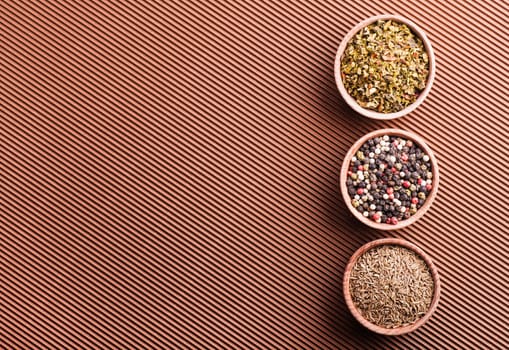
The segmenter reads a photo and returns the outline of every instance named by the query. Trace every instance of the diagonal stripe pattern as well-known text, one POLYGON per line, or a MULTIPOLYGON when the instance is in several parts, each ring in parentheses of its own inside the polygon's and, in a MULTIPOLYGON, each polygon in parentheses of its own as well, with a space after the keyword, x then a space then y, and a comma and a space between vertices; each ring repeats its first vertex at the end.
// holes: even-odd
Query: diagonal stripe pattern
POLYGON ((170 1, 163 2, 55 1, 37 2, 24 0, 0 2, 0 348, 367 348, 507 348, 507 283, 509 228, 507 223, 508 137, 507 111, 508 57, 505 2, 375 1, 310 2, 306 1, 170 1), (411 18, 429 34, 437 57, 437 75, 433 89, 423 105, 406 118, 385 122, 368 120, 354 114, 338 96, 332 68, 337 46, 349 29, 362 19, 381 13, 396 13, 411 18), (403 128, 421 134, 437 154, 441 172, 440 192, 430 211, 417 224, 397 232, 377 232, 354 221, 338 194, 338 171, 344 155, 352 143, 366 132, 385 127, 403 128), (431 255, 439 269, 444 286, 438 311, 426 325, 414 333, 399 337, 382 337, 363 330, 348 312, 341 293, 342 273, 350 255, 363 244, 377 238, 394 236, 412 241, 431 255))

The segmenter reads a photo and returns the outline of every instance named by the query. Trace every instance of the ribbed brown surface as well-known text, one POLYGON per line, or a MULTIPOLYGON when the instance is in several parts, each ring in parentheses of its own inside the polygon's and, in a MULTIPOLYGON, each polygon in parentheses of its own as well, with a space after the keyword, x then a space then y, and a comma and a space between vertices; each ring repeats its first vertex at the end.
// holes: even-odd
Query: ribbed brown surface
POLYGON ((329 348, 503 348, 508 346, 508 240, 508 88, 507 2, 350 1, 321 3, 308 1, 262 2, 117 2, 65 1, 38 2, 28 1, 0 1, 0 348, 122 347, 329 348), (413 114, 384 124, 357 116, 341 100, 333 78, 334 54, 344 34, 360 20, 380 13, 397 13, 413 19, 429 34, 437 56, 437 77, 429 98, 413 114), (349 146, 364 133, 381 127, 398 127, 422 134, 439 158, 441 174, 440 194, 425 218, 401 232, 377 232, 352 220, 338 193, 338 169, 349 146), (342 274, 348 258, 360 245, 374 239, 394 236, 408 239, 429 253, 440 270, 443 286, 439 308, 427 325, 412 334, 390 339, 362 330, 347 311, 341 291, 342 274))

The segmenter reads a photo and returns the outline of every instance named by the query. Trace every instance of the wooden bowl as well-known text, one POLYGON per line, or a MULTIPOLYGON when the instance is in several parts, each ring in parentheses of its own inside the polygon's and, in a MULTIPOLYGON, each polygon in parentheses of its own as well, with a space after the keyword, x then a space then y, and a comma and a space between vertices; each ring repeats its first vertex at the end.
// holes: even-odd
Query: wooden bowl
POLYGON ((367 19, 357 24, 343 39, 338 48, 335 60, 334 71, 336 83, 340 93, 349 106, 360 114, 373 119, 387 120, 401 117, 411 112, 420 105, 427 96, 431 89, 435 76, 435 56, 431 44, 424 31, 411 21, 403 17, 396 15, 379 15, 367 19), (344 52, 347 45, 354 35, 358 33, 361 29, 378 20, 393 20, 407 25, 422 41, 429 58, 429 70, 428 79, 425 87, 415 102, 400 111, 392 113, 381 113, 361 107, 350 95, 347 91, 343 83, 340 71, 341 60, 344 52))
POLYGON ((368 329, 374 332, 385 335, 399 335, 411 332, 420 327, 427 322, 436 309, 440 298, 440 281, 437 269, 430 258, 425 252, 415 245, 405 240, 393 238, 387 238, 385 239, 379 239, 368 243, 359 248, 351 257, 346 267, 343 282, 343 290, 346 303, 352 314, 358 322, 368 329), (385 328, 372 323, 365 319, 354 304, 350 292, 350 284, 349 286, 351 272, 355 263, 359 257, 367 251, 379 245, 395 245, 407 248, 414 252, 424 260, 430 270, 434 284, 434 290, 432 300, 429 308, 425 315, 412 324, 397 328, 385 328))
POLYGON ((385 230, 393 230, 402 228, 412 224, 424 215, 431 205, 437 194, 439 183, 439 174, 438 163, 432 151, 422 138, 417 135, 410 132, 398 129, 380 129, 367 134, 356 141, 347 153, 343 161, 340 173, 340 190, 347 207, 355 217, 365 224, 376 229, 385 230), (431 192, 426 199, 424 203, 413 216, 407 219, 399 221, 397 224, 378 223, 364 216, 355 209, 351 203, 351 198, 348 192, 346 181, 351 159, 360 147, 361 147, 367 140, 384 135, 392 136, 390 135, 400 136, 412 141, 417 144, 429 156, 432 167, 433 181, 433 186, 431 192))

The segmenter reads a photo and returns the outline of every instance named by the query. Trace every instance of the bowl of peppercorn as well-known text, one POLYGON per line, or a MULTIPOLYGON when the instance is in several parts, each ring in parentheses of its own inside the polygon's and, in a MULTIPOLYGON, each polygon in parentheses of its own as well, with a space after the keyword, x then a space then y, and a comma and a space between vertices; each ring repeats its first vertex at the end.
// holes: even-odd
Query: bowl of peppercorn
POLYGON ((420 136, 404 130, 396 129, 380 129, 367 134, 356 141, 347 153, 343 161, 340 171, 340 190, 347 207, 355 217, 368 226, 382 230, 390 230, 399 229, 412 224, 424 215, 431 205, 438 191, 439 181, 439 171, 437 161, 431 149, 420 136))
POLYGON ((334 69, 335 79, 339 92, 350 107, 360 114, 370 118, 384 120, 398 118, 410 113, 421 104, 431 90, 435 75, 435 57, 431 44, 424 31, 413 22, 403 17, 395 15, 380 15, 366 19, 355 26, 344 38, 340 44, 336 56, 334 69))

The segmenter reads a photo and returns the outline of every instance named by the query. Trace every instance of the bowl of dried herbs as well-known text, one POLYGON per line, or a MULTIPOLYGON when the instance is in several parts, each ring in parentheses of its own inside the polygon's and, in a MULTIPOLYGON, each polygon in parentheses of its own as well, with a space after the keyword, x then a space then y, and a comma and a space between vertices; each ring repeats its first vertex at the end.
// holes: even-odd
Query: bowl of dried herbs
POLYGON ((435 74, 435 58, 431 44, 425 33, 413 22, 403 17, 395 15, 381 15, 369 18, 359 23, 345 36, 338 49, 335 61, 335 77, 337 86, 344 100, 357 112, 367 117, 375 119, 392 119, 404 116, 419 106, 427 96, 432 86, 435 74))
POLYGON ((421 249, 415 245, 405 240, 393 238, 386 238, 369 242, 357 250, 350 259, 346 268, 343 281, 343 290, 347 306, 357 321, 370 330, 380 334, 389 335, 401 335, 415 330, 425 324, 437 308, 440 296, 440 281, 437 269, 428 255, 421 249))

